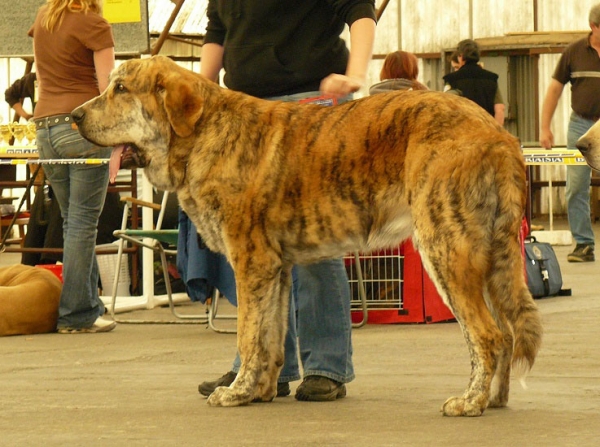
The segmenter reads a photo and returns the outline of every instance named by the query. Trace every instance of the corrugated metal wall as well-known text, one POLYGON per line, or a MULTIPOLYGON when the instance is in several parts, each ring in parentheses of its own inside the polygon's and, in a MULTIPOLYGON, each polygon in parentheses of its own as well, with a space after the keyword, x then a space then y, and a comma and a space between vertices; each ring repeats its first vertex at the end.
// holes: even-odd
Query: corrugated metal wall
POLYGON ((532 83, 535 73, 535 60, 528 56, 516 56, 510 58, 509 69, 509 94, 506 99, 508 101, 507 116, 511 118, 505 127, 515 135, 519 136, 522 142, 533 142, 537 139, 536 126, 536 112, 537 108, 535 91, 532 87, 532 83))

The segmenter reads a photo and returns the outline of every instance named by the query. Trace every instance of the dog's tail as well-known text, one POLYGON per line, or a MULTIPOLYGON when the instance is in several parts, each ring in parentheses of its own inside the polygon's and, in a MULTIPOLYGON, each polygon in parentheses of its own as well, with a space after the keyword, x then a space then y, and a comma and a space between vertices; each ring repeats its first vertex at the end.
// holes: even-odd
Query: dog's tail
POLYGON ((515 159, 514 165, 508 163, 498 170, 497 177, 506 176, 497 180, 504 186, 498 193, 498 206, 492 232, 491 249, 491 273, 488 285, 489 298, 494 311, 511 326, 514 339, 512 366, 515 373, 525 374, 533 365, 541 344, 542 326, 537 306, 530 293, 525 280, 523 255, 519 238, 525 200, 525 182, 524 167, 520 159, 515 159), (523 169, 523 176, 520 175, 519 169, 523 169))

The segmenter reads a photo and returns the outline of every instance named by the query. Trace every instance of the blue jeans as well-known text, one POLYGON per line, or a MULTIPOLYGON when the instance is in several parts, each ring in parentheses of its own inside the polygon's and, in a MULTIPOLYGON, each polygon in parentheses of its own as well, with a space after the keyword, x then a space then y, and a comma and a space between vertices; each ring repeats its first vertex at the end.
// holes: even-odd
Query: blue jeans
MULTIPOLYGON (((350 303, 351 299, 347 275, 342 259, 328 260, 306 266, 295 266, 292 272, 293 278, 293 286, 290 302, 288 331, 285 338, 285 352, 284 363, 278 382, 290 382, 301 378, 298 360, 298 347, 305 377, 312 376, 323 376, 345 384, 355 378, 352 359, 350 303)), ((301 99, 319 96, 320 92, 307 92, 283 97, 266 98, 271 100, 296 101, 301 99)), ((241 365, 239 353, 234 362, 232 370, 237 373, 241 365)), ((337 101, 341 103, 352 99, 351 95, 337 101)))
MULTIPOLYGON (((352 356, 350 305, 350 292, 346 270, 341 259, 328 260, 305 266, 295 266, 292 271, 293 284, 290 302, 288 329, 285 339, 284 363, 278 382, 290 382, 301 378, 298 360, 298 347, 305 377, 313 375, 327 377, 336 381, 346 383, 354 379, 352 356)), ((238 353, 231 370, 237 373, 242 365, 238 353)))
MULTIPOLYGON (((571 232, 577 244, 589 244, 593 246, 595 242, 590 213, 590 194, 591 168, 586 165, 577 165, 573 166, 567 166, 566 191, 567 210, 569 223, 571 232)), ((567 148, 571 149, 575 149, 577 140, 591 128, 594 122, 583 118, 572 112, 569 123, 567 137, 567 148)))
MULTIPOLYGON (((58 328, 86 328, 91 326, 99 316, 103 315, 105 310, 98 293, 99 272, 95 252, 97 228, 99 217, 103 207, 108 185, 108 165, 64 164, 44 164, 44 170, 60 206, 63 223, 64 248, 63 259, 63 287, 59 305, 58 328)), ((36 138, 40 159, 89 158, 106 158, 110 156, 110 149, 96 147, 86 140, 68 124, 61 124, 51 127, 38 127, 36 138)))

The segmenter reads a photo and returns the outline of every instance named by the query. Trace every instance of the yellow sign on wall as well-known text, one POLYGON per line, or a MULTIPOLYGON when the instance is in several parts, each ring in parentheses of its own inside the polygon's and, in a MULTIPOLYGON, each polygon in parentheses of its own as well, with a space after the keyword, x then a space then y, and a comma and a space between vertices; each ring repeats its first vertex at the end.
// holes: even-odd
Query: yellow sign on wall
POLYGON ((110 23, 116 23, 141 22, 141 5, 139 0, 104 0, 103 13, 104 18, 110 23))

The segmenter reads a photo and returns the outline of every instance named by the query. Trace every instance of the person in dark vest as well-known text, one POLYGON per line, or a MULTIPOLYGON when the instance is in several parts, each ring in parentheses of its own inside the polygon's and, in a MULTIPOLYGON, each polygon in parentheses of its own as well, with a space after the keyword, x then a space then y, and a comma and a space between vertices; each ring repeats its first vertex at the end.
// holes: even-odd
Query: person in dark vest
POLYGON ((445 84, 444 91, 451 91, 467 98, 473 101, 479 105, 492 115, 500 125, 504 125, 504 106, 501 94, 498 85, 498 75, 490 71, 486 70, 479 64, 480 56, 480 52, 478 44, 470 38, 459 42, 457 49, 457 55, 459 66, 458 70, 448 74, 443 77, 445 84))

